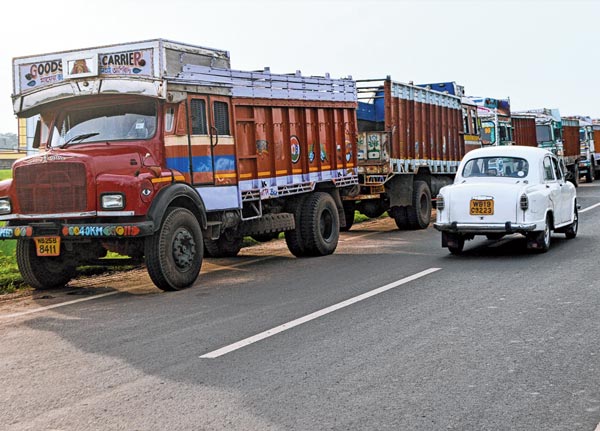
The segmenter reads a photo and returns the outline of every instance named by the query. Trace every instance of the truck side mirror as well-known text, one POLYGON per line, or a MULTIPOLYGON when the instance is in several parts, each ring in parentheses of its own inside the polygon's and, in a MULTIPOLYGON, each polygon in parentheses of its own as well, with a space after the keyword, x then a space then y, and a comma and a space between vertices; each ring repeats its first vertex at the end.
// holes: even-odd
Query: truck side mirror
POLYGON ((36 125, 33 142, 32 144, 32 148, 37 149, 40 147, 41 139, 41 121, 42 120, 38 119, 36 125))

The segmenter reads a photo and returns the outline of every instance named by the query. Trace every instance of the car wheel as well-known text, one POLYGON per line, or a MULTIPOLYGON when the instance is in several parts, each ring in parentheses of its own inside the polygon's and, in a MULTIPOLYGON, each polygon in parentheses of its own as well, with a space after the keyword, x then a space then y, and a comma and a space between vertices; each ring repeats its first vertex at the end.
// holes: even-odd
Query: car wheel
POLYGON ((567 228, 564 232, 567 239, 572 239, 576 237, 577 236, 578 228, 578 215, 577 206, 575 203, 574 208, 574 217, 573 221, 567 228))
POLYGON ((527 245, 529 249, 534 249, 540 253, 544 253, 548 251, 550 247, 551 239, 551 227, 550 218, 549 215, 546 219, 544 230, 539 232, 533 232, 528 238, 528 245, 527 245))
POLYGON ((454 255, 459 255, 462 253, 464 246, 465 240, 463 236, 459 235, 453 235, 452 237, 448 238, 448 243, 447 247, 450 253, 454 255))

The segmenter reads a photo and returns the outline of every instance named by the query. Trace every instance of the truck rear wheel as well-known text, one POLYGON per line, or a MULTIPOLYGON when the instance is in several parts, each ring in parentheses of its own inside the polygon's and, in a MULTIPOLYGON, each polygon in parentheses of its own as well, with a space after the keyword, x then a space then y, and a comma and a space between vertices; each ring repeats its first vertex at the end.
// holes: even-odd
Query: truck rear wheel
POLYGON ((24 281, 36 289, 46 289, 59 288, 65 286, 76 274, 76 265, 68 261, 64 256, 50 257, 41 257, 36 254, 35 242, 32 240, 18 240, 16 247, 16 258, 19 269, 24 281))
POLYGON ((413 191, 413 205, 407 208, 408 224, 411 229, 423 229, 427 228, 430 222, 432 209, 431 198, 431 192, 426 182, 420 181, 415 181, 413 191))
POLYGON ((307 196, 302 196, 292 201, 289 206, 289 211, 294 214, 295 226, 294 230, 285 231, 285 238, 288 249, 295 257, 303 257, 307 255, 306 252, 305 242, 302 237, 302 231, 301 227, 303 222, 302 217, 302 209, 307 196))
POLYGON ((397 228, 401 230, 408 229, 409 225, 408 219, 407 208, 404 206, 395 206, 390 209, 390 215, 394 220, 396 224, 397 228))
POLYGON ((344 201, 343 203, 344 213, 346 221, 346 226, 340 226, 340 231, 349 231, 353 224, 355 215, 356 205, 354 201, 344 201))
POLYGON ((159 229, 155 234, 147 238, 145 244, 145 257, 147 269, 151 279, 158 288, 167 291, 181 290, 192 285, 199 275, 203 259, 203 249, 202 234, 199 223, 193 213, 184 208, 170 208, 167 212, 159 229))
POLYGON ((226 229, 216 241, 209 238, 204 239, 204 246, 209 253, 211 257, 219 258, 220 257, 233 257, 237 256, 242 247, 243 237, 235 235, 233 231, 226 229))
POLYGON ((314 256, 322 256, 331 254, 336 250, 339 237, 339 218, 337 208, 334 200, 330 194, 323 192, 316 192, 307 197, 302 209, 301 225, 302 237, 305 241, 305 247, 308 254, 314 256))

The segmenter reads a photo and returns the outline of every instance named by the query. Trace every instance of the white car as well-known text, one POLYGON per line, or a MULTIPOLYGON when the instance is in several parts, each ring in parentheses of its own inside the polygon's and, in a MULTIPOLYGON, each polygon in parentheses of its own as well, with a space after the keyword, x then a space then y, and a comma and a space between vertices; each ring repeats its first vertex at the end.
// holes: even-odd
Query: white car
POLYGON ((549 250, 552 231, 564 233, 568 239, 576 237, 578 226, 576 192, 573 184, 565 180, 565 166, 552 152, 539 148, 516 146, 497 146, 473 150, 466 154, 460 164, 453 184, 442 188, 437 197, 437 217, 434 228, 442 232, 442 247, 447 247, 452 254, 461 254, 465 240, 473 239, 475 235, 484 235, 491 239, 497 239, 507 234, 518 233, 527 236, 527 247, 543 252, 549 250))

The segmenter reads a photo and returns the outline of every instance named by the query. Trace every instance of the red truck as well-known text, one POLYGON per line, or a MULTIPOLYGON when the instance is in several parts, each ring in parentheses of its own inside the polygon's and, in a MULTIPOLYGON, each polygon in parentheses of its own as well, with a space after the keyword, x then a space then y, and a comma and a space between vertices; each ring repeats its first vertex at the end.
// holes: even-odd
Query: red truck
POLYGON ((0 239, 17 239, 16 258, 24 280, 36 288, 59 287, 75 277, 79 265, 97 263, 110 251, 144 260, 153 283, 162 290, 177 290, 191 286, 199 275, 205 250, 213 256, 233 256, 239 252, 243 236, 284 234, 290 251, 297 256, 319 256, 335 252, 341 227, 345 225, 343 200, 358 184, 356 134, 356 92, 354 80, 272 74, 267 70, 253 72, 230 70, 229 52, 156 39, 147 41, 17 58, 13 60, 14 84, 13 105, 18 118, 39 116, 34 143, 42 149, 41 153, 18 161, 13 166, 13 179, 0 182, 0 220, 7 222, 0 230, 0 239))
POLYGON ((395 221, 398 229, 424 229, 429 225, 432 209, 432 198, 444 186, 452 183, 459 163, 465 153, 463 107, 460 94, 452 94, 434 90, 427 86, 419 86, 397 82, 388 77, 383 80, 368 80, 356 81, 359 104, 357 113, 358 123, 358 153, 360 192, 355 195, 348 195, 343 201, 348 214, 354 214, 355 209, 370 217, 378 217, 386 211, 395 221))

